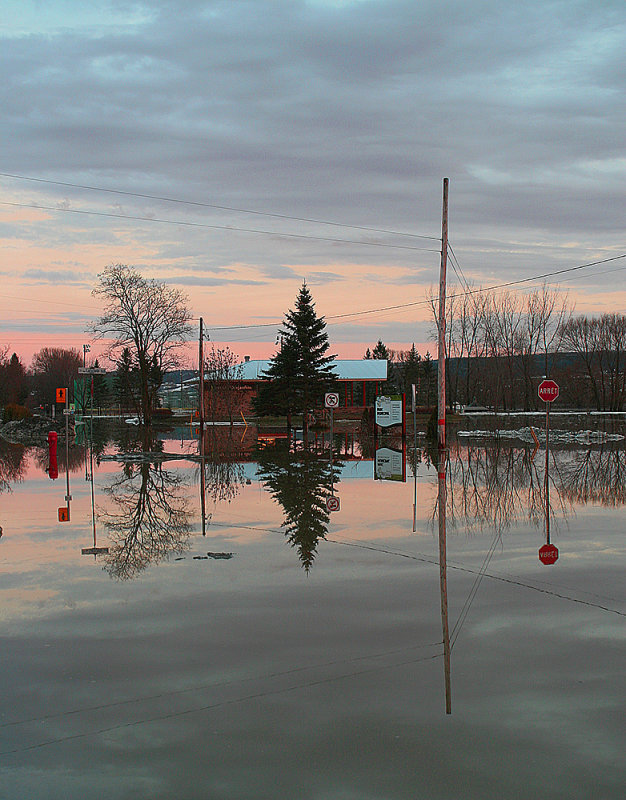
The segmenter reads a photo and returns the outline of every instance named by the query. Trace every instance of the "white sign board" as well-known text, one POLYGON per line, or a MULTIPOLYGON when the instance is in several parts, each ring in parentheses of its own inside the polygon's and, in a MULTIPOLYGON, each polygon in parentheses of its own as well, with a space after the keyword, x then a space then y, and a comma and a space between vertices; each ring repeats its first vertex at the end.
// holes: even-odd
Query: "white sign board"
POLYGON ((339 394, 334 392, 330 393, 325 393, 325 407, 333 409, 339 407, 339 394))
POLYGON ((333 496, 329 496, 326 500, 326 505, 327 511, 331 512, 340 511, 340 501, 339 497, 333 496))
POLYGON ((375 480, 386 480, 403 481, 403 452, 388 448, 380 448, 375 452, 374 473, 375 480))
POLYGON ((376 398, 375 411, 375 418, 376 424, 382 427, 387 427, 398 424, 402 424, 402 420, 403 405, 401 396, 379 396, 376 398))

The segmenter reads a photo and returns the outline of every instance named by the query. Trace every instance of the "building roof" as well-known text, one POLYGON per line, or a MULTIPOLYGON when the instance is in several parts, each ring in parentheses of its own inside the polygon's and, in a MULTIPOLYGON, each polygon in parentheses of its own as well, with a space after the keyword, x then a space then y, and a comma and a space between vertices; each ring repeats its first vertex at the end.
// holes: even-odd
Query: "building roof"
MULTIPOLYGON (((348 360, 336 359, 330 364, 339 380, 372 381, 385 381, 387 377, 387 360, 381 359, 356 359, 348 360)), ((240 372, 240 380, 262 380, 270 364, 270 360, 249 360, 238 365, 236 369, 240 372)))

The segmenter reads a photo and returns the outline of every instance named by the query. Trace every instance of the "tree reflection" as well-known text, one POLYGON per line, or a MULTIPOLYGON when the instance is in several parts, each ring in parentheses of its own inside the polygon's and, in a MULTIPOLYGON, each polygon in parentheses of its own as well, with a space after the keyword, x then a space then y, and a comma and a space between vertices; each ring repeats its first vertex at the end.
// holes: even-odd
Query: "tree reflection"
POLYGON ((614 507, 626 504, 626 451, 618 449, 601 449, 599 450, 576 451, 563 459, 559 466, 561 490, 566 498, 571 502, 584 503, 592 502, 614 507))
POLYGON ((309 573, 316 556, 318 541, 326 537, 330 513, 326 510, 326 500, 332 493, 334 484, 338 482, 340 464, 336 462, 332 465, 329 460, 322 458, 307 448, 292 452, 286 443, 277 443, 276 446, 261 449, 258 454, 259 477, 283 509, 285 518, 283 524, 286 536, 291 545, 296 548, 303 567, 309 573))
POLYGON ((10 491, 12 483, 17 483, 23 481, 26 466, 24 457, 25 453, 25 449, 23 445, 11 443, 0 438, 0 493, 10 491))
POLYGON ((203 458, 205 474, 205 488, 206 494, 214 503, 223 502, 230 502, 238 495, 245 480, 244 466, 241 462, 245 457, 242 446, 240 434, 234 432, 232 428, 216 428, 212 427, 205 431, 203 458))
MULTIPOLYGON (((533 459, 533 452, 525 448, 466 446, 456 445, 451 448, 447 466, 448 480, 447 512, 449 525, 453 527, 460 523, 467 527, 480 530, 486 527, 496 531, 506 530, 516 520, 525 518, 539 527, 545 519, 545 485, 542 459, 533 459)), ((555 465, 550 475, 551 484, 556 488, 556 499, 564 516, 566 510, 563 493, 559 484, 559 472, 555 465)))
POLYGON ((162 561, 171 555, 181 555, 188 547, 188 540, 191 529, 190 516, 184 482, 180 476, 164 469, 162 464, 142 461, 138 463, 126 463, 122 474, 104 491, 111 499, 115 509, 100 514, 99 518, 109 533, 111 544, 105 563, 105 568, 111 576, 121 580, 133 578, 150 564, 162 561))

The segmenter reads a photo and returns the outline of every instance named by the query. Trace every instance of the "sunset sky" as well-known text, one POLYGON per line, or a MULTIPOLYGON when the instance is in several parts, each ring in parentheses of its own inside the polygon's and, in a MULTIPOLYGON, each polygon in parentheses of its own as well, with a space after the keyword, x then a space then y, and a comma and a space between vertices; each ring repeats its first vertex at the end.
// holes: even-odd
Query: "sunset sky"
MULTIPOLYGON (((442 179, 450 177, 450 241, 464 277, 488 287, 624 255, 626 12, 623 0, 457 0, 175 0, 136 1, 5 0, 0 25, 2 136, 0 154, 0 345, 18 353, 26 364, 41 346, 76 346, 90 341, 85 328, 100 312, 91 291, 108 263, 127 263, 186 292, 195 317, 202 316, 214 342, 228 342, 240 355, 265 356, 272 354, 278 325, 306 278, 320 314, 326 316, 333 353, 358 358, 380 338, 396 348, 415 342, 435 353, 425 295, 438 282, 442 179)), ((547 279, 568 292, 579 313, 626 312, 625 257, 547 279)), ((460 282, 450 268, 450 292, 460 282)), ((542 282, 522 284, 525 292, 542 282)))

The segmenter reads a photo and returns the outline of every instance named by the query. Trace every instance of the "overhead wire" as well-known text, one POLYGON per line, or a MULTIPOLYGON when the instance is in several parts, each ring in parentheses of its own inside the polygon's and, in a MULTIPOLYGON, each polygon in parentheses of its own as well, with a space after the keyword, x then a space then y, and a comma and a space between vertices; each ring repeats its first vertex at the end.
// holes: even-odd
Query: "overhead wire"
MULTIPOLYGON (((454 299, 481 292, 486 292, 521 284, 545 279, 545 278, 581 270, 585 268, 626 258, 626 253, 576 266, 525 278, 484 287, 470 288, 464 291, 448 295, 448 299, 454 299)), ((334 315, 325 315, 324 320, 333 320, 350 318, 377 313, 431 304, 429 300, 421 300, 405 303, 334 315)), ((275 327, 282 322, 272 322, 270 323, 263 323, 228 326, 211 326, 211 330, 238 330, 267 327, 275 327)))
POLYGON ((0 177, 4 177, 33 182, 114 194, 142 199, 148 199, 190 206, 213 209, 286 220, 310 223, 378 233, 430 240, 440 241, 440 237, 394 230, 305 217, 294 216, 275 212, 268 212, 210 203, 150 194, 68 182, 26 176, 4 172, 0 172, 0 177))
POLYGON ((345 244, 352 244, 362 246, 387 248, 412 251, 432 252, 439 253, 438 249, 378 242, 319 236, 308 234, 301 234, 240 227, 239 226, 221 225, 181 220, 172 220, 163 218, 105 212, 91 210, 67 208, 37 204, 33 204, 4 201, 0 201, 0 205, 23 208, 81 215, 173 225, 203 229, 231 231, 271 236, 278 238, 285 238, 309 240, 345 244))

